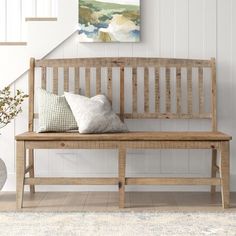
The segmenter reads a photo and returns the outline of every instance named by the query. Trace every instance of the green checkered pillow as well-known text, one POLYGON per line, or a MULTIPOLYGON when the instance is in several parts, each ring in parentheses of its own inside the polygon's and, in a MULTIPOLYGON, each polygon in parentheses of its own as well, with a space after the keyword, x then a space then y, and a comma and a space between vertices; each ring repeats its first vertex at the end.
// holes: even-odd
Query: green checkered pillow
POLYGON ((62 132, 72 130, 78 130, 77 124, 70 108, 64 96, 60 96, 50 93, 40 88, 37 91, 38 106, 39 112, 39 127, 38 132, 62 132))

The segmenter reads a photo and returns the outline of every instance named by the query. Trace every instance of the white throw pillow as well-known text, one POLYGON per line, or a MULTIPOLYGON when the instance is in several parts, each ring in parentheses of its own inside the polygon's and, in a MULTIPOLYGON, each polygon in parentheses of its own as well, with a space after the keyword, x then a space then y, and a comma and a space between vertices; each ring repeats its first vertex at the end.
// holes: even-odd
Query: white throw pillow
POLYGON ((114 112, 111 107, 111 105, 108 99, 105 95, 97 95, 91 98, 79 95, 69 93, 65 92, 64 94, 74 116, 79 128, 79 133, 97 133, 120 132, 126 132, 128 131, 127 127, 114 112))

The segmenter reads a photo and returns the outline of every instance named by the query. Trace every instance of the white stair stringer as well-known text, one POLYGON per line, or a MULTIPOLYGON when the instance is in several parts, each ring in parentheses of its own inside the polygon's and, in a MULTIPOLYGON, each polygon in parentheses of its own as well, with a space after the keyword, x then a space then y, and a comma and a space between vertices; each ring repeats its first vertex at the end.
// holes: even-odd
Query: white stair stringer
POLYGON ((63 42, 69 37, 77 30, 78 22, 78 6, 77 0, 58 0, 58 12, 57 21, 28 21, 26 22, 28 30, 27 35, 27 45, 23 46, 0 46, 0 89, 11 84, 18 78, 28 70, 29 66, 29 58, 32 57, 39 59, 44 57, 50 52, 63 42))

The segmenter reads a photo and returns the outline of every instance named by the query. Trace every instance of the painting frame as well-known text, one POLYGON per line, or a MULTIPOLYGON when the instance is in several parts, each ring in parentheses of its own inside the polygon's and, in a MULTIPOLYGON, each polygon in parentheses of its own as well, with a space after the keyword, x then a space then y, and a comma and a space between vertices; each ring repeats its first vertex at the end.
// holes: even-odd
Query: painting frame
POLYGON ((79 42, 106 42, 113 43, 120 42, 133 43, 140 42, 141 38, 140 31, 141 33, 141 23, 140 4, 140 0, 78 0, 79 14, 78 30, 79 38, 79 42))

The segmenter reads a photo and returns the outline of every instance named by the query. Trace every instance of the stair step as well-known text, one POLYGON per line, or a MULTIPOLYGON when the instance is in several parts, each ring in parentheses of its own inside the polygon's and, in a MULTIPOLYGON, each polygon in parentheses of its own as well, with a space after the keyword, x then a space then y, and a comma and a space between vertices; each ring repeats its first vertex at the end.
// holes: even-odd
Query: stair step
POLYGON ((57 21, 57 18, 55 17, 29 17, 25 18, 25 21, 57 21))
POLYGON ((21 41, 17 42, 11 42, 5 41, 7 42, 0 42, 0 46, 26 46, 27 44, 27 42, 19 42, 21 41))
MULTIPOLYGON (((77 10, 78 6, 78 1, 53 0, 51 5, 51 0, 45 1, 36 1, 37 2, 44 5, 36 12, 36 7, 33 3, 33 8, 31 12, 25 9, 23 13, 18 15, 23 17, 23 22, 19 22, 18 17, 15 26, 22 26, 22 29, 18 30, 14 33, 12 29, 6 32, 7 34, 2 35, 0 42, 4 45, 0 47, 0 51, 2 50, 6 54, 0 64, 1 72, 0 85, 0 89, 15 82, 18 78, 22 78, 22 82, 24 85, 24 76, 28 69, 28 57, 32 56, 38 59, 42 59, 55 50, 68 38, 72 38, 72 32, 75 38, 77 35, 78 14, 77 10), (27 45, 25 46, 3 46, 5 45, 14 45, 12 42, 20 42, 20 45, 27 45), (44 12, 48 15, 40 15, 43 9, 41 8, 45 8, 44 12), (44 4, 49 3, 48 10, 44 4), (10 69, 14 67, 14 70, 10 69)), ((10 16, 14 18, 15 10, 13 15, 10 16)), ((29 5, 29 10, 31 9, 31 5, 29 5)), ((15 1, 11 1, 13 5, 15 1)), ((42 6, 37 4, 37 7, 42 6)))

